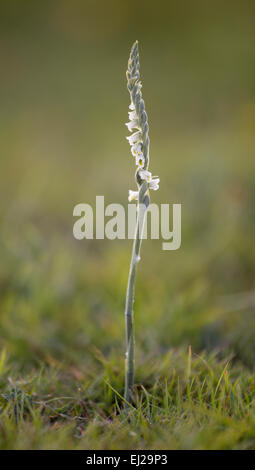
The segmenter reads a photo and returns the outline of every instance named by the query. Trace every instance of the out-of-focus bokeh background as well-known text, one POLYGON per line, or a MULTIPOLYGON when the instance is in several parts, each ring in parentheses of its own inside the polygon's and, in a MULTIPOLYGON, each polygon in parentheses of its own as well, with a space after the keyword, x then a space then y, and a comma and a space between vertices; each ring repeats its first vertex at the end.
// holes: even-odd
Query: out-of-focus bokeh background
POLYGON ((21 361, 27 357, 36 360, 37 352, 70 355, 64 347, 70 345, 82 348, 92 343, 101 347, 122 341, 124 299, 131 245, 131 241, 75 241, 72 234, 73 206, 82 201, 95 206, 95 195, 104 195, 106 204, 113 202, 127 203, 128 188, 133 188, 134 165, 125 136, 129 97, 126 89, 125 72, 130 46, 135 39, 139 39, 144 97, 150 122, 151 150, 151 170, 161 177, 160 191, 153 193, 153 202, 182 203, 182 248, 176 252, 163 252, 160 241, 147 241, 142 247, 142 260, 138 273, 137 298, 135 306, 138 338, 149 348, 155 343, 165 347, 185 341, 200 347, 224 344, 237 335, 241 354, 254 345, 249 337, 254 319, 255 293, 254 288, 255 266, 254 231, 255 57, 253 49, 255 37, 255 8, 253 2, 157 2, 110 2, 78 1, 31 2, 20 1, 1 1, 1 108, 0 113, 1 157, 1 341, 8 344, 21 361))
POLYGON ((1 170, 0 175, 0 295, 1 347, 5 347, 14 367, 25 371, 52 360, 84 365, 95 347, 106 356, 115 350, 122 361, 124 349, 124 301, 132 241, 74 240, 73 235, 73 207, 82 201, 95 207, 95 195, 105 195, 105 203, 117 202, 127 205, 128 188, 134 189, 134 164, 125 135, 129 97, 126 87, 125 74, 130 48, 135 39, 139 40, 144 99, 149 118, 151 145, 151 171, 161 177, 160 190, 152 193, 153 203, 182 203, 182 247, 176 252, 162 251, 162 240, 144 241, 138 273, 135 305, 137 353, 149 359, 172 347, 192 345, 194 351, 220 351, 251 368, 254 364, 255 290, 254 208, 255 148, 255 4, 251 1, 133 1, 56 0, 52 1, 0 0, 1 107, 0 111, 1 170))

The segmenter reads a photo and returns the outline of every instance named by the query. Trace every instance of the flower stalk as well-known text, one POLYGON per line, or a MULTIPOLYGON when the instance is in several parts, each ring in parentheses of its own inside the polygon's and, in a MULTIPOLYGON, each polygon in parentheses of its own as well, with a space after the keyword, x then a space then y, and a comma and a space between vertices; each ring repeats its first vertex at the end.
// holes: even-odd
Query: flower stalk
POLYGON ((140 252, 142 240, 143 229, 146 212, 150 202, 149 189, 157 190, 159 186, 159 177, 153 177, 148 170, 149 162, 149 128, 147 114, 145 110, 145 106, 141 91, 142 85, 140 79, 140 67, 138 45, 137 41, 132 45, 130 56, 128 63, 127 78, 127 87, 130 94, 131 101, 129 115, 130 120, 126 125, 131 133, 133 129, 137 129, 132 135, 127 137, 131 147, 131 152, 135 159, 137 167, 135 177, 138 189, 137 191, 129 190, 129 202, 137 199, 137 218, 127 287, 125 312, 126 332, 126 353, 125 376, 125 408, 128 408, 128 404, 131 404, 133 391, 134 381, 135 345, 134 324, 133 307, 135 291, 135 282, 137 266, 140 259, 140 252))

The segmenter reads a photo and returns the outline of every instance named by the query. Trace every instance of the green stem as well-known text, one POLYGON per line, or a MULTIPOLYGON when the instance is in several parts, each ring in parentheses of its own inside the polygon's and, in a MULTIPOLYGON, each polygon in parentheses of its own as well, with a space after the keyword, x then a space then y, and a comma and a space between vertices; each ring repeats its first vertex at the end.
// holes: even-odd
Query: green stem
POLYGON ((134 242, 133 243, 132 255, 131 259, 129 275, 127 287, 125 315, 126 325, 126 353, 125 376, 125 392, 124 396, 125 400, 125 408, 129 408, 127 403, 131 403, 134 381, 134 360, 135 346, 134 325, 133 308, 135 289, 135 282, 137 265, 140 259, 140 253, 145 215, 149 204, 149 197, 144 195, 149 187, 145 181, 141 186, 139 192, 138 212, 137 217, 134 242))

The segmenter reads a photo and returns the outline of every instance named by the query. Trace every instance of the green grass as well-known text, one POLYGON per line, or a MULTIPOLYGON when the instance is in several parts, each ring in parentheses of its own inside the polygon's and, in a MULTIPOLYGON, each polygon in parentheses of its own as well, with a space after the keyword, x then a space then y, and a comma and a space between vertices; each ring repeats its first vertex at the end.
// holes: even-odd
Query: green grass
POLYGON ((1 357, 1 404, 0 449, 167 449, 255 449, 255 377, 237 363, 234 367, 230 361, 207 355, 191 355, 184 351, 173 351, 157 357, 140 357, 136 379, 134 404, 128 418, 122 410, 123 370, 122 363, 116 355, 106 359, 99 351, 95 351, 86 367, 80 368, 73 366, 65 367, 60 363, 49 359, 47 364, 40 371, 32 370, 30 374, 10 376, 10 365, 1 357))
POLYGON ((41 2, 1 1, 0 28, 1 80, 0 133, 1 149, 0 204, 0 448, 5 449, 127 448, 214 449, 254 449, 255 342, 255 258, 254 177, 255 173, 254 2, 231 2, 231 8, 222 2, 189 2, 181 9, 177 0, 153 2, 123 2, 112 0, 97 8, 92 1, 41 2), (105 202, 127 204, 128 189, 133 187, 134 164, 125 135, 129 100, 125 74, 130 45, 137 38, 140 46, 143 93, 149 118, 151 145, 151 171, 161 177, 160 190, 152 194, 152 203, 182 203, 182 248, 175 252, 162 252, 161 240, 144 240, 137 277, 135 305, 136 354, 135 399, 129 422, 121 410, 124 382, 124 304, 132 241, 75 240, 72 235, 74 205, 83 202, 95 206, 95 195, 105 195, 105 202))
MULTIPOLYGON (((1 288, 0 433, 0 448, 6 449, 255 449, 255 405, 254 344, 252 337, 254 326, 251 294, 223 296, 213 279, 218 270, 218 259, 197 258, 197 265, 193 267, 194 280, 189 273, 173 277, 170 284, 168 274, 172 267, 164 266, 162 257, 148 252, 151 241, 144 242, 142 261, 139 267, 135 308, 136 340, 136 354, 135 397, 129 421, 123 411, 124 369, 124 304, 130 241, 125 242, 125 246, 117 243, 105 242, 103 251, 86 251, 86 243, 77 245, 73 239, 49 240, 45 251, 45 240, 38 231, 27 227, 22 245, 15 234, 3 243, 2 258, 4 269, 0 269, 1 288)), ((177 259, 175 269, 185 268, 185 260, 180 251, 179 258, 173 253, 172 259, 177 259)), ((224 270, 226 261, 223 257, 221 265, 224 270)), ((252 260, 246 261, 252 268, 252 260)))

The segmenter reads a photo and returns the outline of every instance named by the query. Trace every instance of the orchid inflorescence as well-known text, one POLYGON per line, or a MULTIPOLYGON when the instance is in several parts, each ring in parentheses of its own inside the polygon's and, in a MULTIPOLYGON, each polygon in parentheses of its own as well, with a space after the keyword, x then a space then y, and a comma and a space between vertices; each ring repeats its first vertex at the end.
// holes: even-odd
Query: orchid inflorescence
MULTIPOLYGON (((151 173, 148 171, 149 161, 149 139, 148 132, 149 130, 147 114, 145 110, 145 106, 141 91, 142 85, 140 79, 140 70, 138 46, 137 40, 132 47, 128 63, 127 78, 127 87, 129 91, 131 100, 129 115, 129 121, 126 125, 129 131, 134 133, 126 138, 131 146, 131 153, 135 158, 137 167, 136 176, 136 180, 139 188, 144 180, 148 183, 148 189, 157 190, 159 187, 159 183, 160 179, 156 176, 153 177, 151 173)), ((138 200, 139 191, 129 190, 129 201, 138 200)))
POLYGON ((153 177, 151 173, 148 169, 149 163, 149 130, 147 114, 145 110, 145 106, 141 91, 142 85, 140 80, 138 42, 136 41, 132 47, 128 63, 127 78, 127 87, 130 93, 131 103, 129 107, 129 122, 126 124, 129 131, 134 133, 127 137, 131 147, 131 152, 135 159, 137 167, 135 175, 138 191, 129 190, 129 201, 137 200, 137 220, 128 280, 125 311, 126 325, 126 361, 125 384, 125 392, 124 394, 125 406, 128 410, 133 396, 134 376, 134 362, 135 348, 134 325, 133 308, 135 289, 135 282, 137 265, 140 260, 140 253, 143 228, 147 210, 150 204, 149 189, 158 190, 160 179, 156 176, 153 177))

